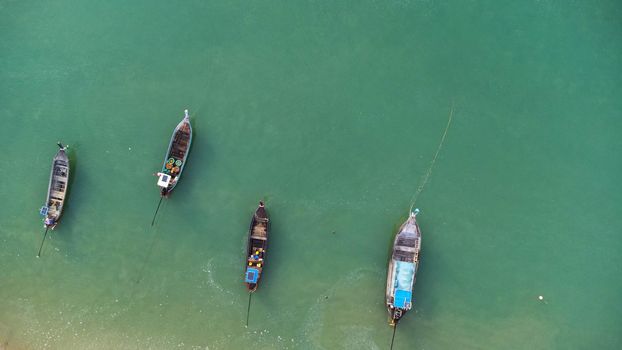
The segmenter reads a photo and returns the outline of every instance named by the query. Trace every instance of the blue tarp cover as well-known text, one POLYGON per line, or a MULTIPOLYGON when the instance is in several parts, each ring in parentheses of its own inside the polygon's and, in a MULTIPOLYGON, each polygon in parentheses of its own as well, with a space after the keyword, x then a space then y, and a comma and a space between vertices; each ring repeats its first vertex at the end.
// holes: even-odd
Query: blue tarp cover
POLYGON ((394 302, 394 306, 398 308, 404 309, 411 305, 411 301, 412 293, 409 291, 403 290, 399 290, 399 289, 395 291, 394 302))
POLYGON ((245 282, 250 283, 256 283, 258 278, 259 272, 257 269, 248 267, 250 268, 247 268, 245 276, 245 282))
POLYGON ((397 261, 394 268, 395 284, 395 288, 408 291, 411 291, 416 268, 416 264, 409 262, 397 261))

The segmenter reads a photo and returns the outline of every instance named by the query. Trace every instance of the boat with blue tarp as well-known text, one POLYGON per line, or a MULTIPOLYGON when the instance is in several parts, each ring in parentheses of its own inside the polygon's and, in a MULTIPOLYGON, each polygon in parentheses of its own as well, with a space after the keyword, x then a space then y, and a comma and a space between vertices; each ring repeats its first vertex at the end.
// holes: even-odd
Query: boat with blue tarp
POLYGON ((389 262, 386 290, 386 303, 389 314, 389 323, 394 327, 409 309, 411 309, 414 302, 413 297, 413 288, 419 263, 419 256, 421 245, 421 233, 418 225, 416 219, 419 210, 417 209, 410 213, 409 217, 400 228, 395 238, 391 258, 389 262))
POLYGON ((258 207, 254 213, 249 227, 247 248, 246 263, 244 281, 249 292, 253 292, 257 289, 265 263, 270 223, 268 215, 266 211, 264 202, 260 201, 258 207))
POLYGON ((171 193, 177 184, 185 167, 192 140, 192 127, 190 123, 188 110, 185 110, 185 115, 181 122, 176 127, 170 140, 168 148, 161 171, 156 174, 158 177, 157 185, 161 188, 161 196, 166 197, 171 193))

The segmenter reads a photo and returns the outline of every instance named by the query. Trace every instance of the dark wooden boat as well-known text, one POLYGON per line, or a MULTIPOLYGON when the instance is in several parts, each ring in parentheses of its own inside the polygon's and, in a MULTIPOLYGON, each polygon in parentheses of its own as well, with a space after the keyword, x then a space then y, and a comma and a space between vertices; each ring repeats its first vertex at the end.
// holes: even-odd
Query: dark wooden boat
POLYGON ((389 262, 386 290, 386 304, 389 314, 389 323, 394 327, 399 321, 412 307, 413 302, 412 298, 413 288, 419 263, 419 254, 421 246, 421 233, 415 217, 419 211, 417 208, 402 225, 399 230, 395 238, 391 258, 389 262))
POLYGON ((67 146, 63 146, 59 141, 58 145, 60 149, 55 156, 53 160, 48 189, 46 203, 40 210, 40 214, 44 217, 44 227, 47 229, 54 229, 58 223, 62 214, 67 194, 70 169, 69 160, 66 153, 67 146))
POLYGON ((180 178, 186 163, 192 139, 192 129, 189 117, 188 110, 185 110, 185 115, 181 122, 176 127, 170 140, 169 145, 161 172, 157 173, 158 179, 157 183, 161 190, 161 196, 168 196, 176 186, 180 178))
POLYGON ((245 283, 249 292, 254 292, 257 288, 264 267, 268 240, 269 228, 269 218, 265 208, 264 204, 261 200, 258 207, 253 215, 249 228, 247 250, 245 274, 245 283))

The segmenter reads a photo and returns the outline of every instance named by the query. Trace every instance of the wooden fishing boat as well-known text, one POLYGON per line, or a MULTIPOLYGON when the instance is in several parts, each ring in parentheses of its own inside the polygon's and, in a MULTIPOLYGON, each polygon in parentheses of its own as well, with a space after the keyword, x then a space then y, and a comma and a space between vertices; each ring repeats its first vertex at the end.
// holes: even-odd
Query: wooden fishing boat
POLYGON ((63 146, 59 141, 58 145, 60 149, 55 156, 53 160, 48 189, 46 203, 40 210, 40 214, 44 217, 44 227, 47 229, 54 229, 60 220, 64 206, 67 193, 70 170, 69 160, 66 153, 67 146, 63 146))
POLYGON ((261 200, 258 207, 253 215, 249 228, 247 250, 245 274, 245 283, 249 292, 254 292, 257 288, 265 264, 264 260, 266 256, 269 230, 269 218, 264 204, 261 200))
POLYGON ((399 230, 395 238, 391 258, 389 262, 386 290, 386 304, 389 314, 389 323, 394 327, 407 311, 411 309, 413 304, 412 295, 419 263, 419 256, 421 245, 421 233, 416 220, 416 216, 420 210, 416 209, 402 225, 399 230))
POLYGON ((169 145, 161 172, 157 172, 158 180, 157 184, 161 189, 161 196, 164 197, 168 196, 176 186, 180 178, 186 163, 192 139, 192 129, 189 117, 188 110, 185 110, 185 115, 181 122, 176 127, 170 140, 169 145))

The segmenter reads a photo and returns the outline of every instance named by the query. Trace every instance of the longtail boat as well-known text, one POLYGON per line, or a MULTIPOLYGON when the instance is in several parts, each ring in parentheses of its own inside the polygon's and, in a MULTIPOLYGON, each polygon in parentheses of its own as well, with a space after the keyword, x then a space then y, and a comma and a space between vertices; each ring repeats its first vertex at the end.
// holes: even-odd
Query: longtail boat
POLYGON ((416 209, 402 225, 398 231, 394 241, 391 258, 389 262, 386 290, 386 304, 389 315, 389 322, 391 326, 396 326, 405 313, 411 309, 413 302, 412 297, 419 261, 419 256, 421 245, 421 233, 416 220, 416 216, 420 210, 416 209))
POLYGON ((265 263, 266 252, 268 240, 269 228, 269 218, 264 204, 261 200, 258 207, 253 215, 249 228, 247 250, 245 274, 245 283, 249 292, 254 292, 257 288, 265 263))
POLYGON ((192 139, 192 129, 189 117, 188 110, 185 110, 185 115, 181 122, 176 127, 170 140, 168 149, 164 161, 161 172, 157 172, 158 180, 157 184, 161 189, 161 196, 166 197, 171 193, 176 186, 180 178, 186 163, 192 139))
POLYGON ((70 170, 69 160, 66 151, 67 147, 58 142, 59 150, 53 159, 48 188, 46 203, 40 210, 40 214, 44 217, 44 228, 53 230, 58 223, 62 214, 67 193, 70 170))

